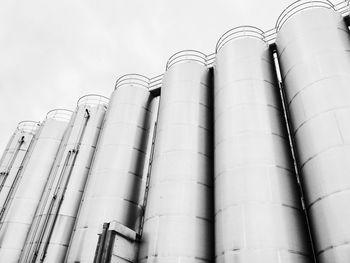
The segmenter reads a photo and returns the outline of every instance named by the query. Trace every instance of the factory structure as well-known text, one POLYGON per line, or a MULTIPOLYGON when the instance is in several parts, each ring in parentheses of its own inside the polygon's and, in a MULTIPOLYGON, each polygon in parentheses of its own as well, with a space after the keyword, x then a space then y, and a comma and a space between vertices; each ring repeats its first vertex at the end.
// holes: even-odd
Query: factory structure
POLYGON ((120 77, 110 98, 92 94, 80 98, 74 110, 57 109, 49 112, 43 122, 24 121, 19 124, 9 141, 0 161, 0 262, 5 263, 117 263, 350 263, 350 54, 349 5, 347 1, 334 4, 326 0, 310 1, 300 0, 287 7, 278 18, 274 29, 265 32, 253 26, 241 26, 228 31, 217 42, 215 53, 209 55, 193 50, 180 51, 168 59, 165 73, 153 78, 132 74, 120 77))

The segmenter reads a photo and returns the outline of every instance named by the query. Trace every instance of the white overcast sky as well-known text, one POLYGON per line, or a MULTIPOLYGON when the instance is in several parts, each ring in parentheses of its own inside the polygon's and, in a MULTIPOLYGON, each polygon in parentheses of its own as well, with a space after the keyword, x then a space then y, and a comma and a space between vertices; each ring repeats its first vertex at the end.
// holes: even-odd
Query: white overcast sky
POLYGON ((33 120, 42 121, 49 110, 56 108, 74 109, 79 96, 91 93, 101 94, 109 97, 119 76, 129 73, 139 73, 150 77, 163 73, 167 59, 175 52, 185 49, 194 49, 211 54, 219 37, 228 29, 242 25, 253 25, 265 30, 272 28, 278 16, 286 6, 294 1, 287 0, 118 0, 0 0, 0 156, 17 123, 23 120, 33 120))

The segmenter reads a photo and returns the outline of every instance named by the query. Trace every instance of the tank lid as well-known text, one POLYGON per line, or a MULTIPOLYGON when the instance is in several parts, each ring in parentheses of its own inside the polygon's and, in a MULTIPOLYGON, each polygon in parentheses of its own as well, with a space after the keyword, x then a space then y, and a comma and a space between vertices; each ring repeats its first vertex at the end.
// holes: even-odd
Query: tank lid
POLYGON ((115 89, 124 85, 138 85, 146 88, 149 89, 150 81, 150 79, 142 75, 138 74, 128 74, 121 76, 116 82, 115 89))
POLYGON ((73 113, 73 111, 65 109, 56 109, 49 111, 46 116, 46 119, 53 119, 68 122, 70 120, 73 113))
POLYGON ((335 10, 334 6, 330 1, 326 0, 300 0, 291 4, 281 13, 276 22, 276 23, 275 27, 278 32, 286 21, 297 13, 304 10, 312 8, 324 8, 331 9, 335 10))
POLYGON ((265 41, 265 38, 264 31, 256 27, 252 26, 240 26, 229 30, 224 33, 219 39, 216 45, 216 53, 225 45, 229 42, 235 39, 240 38, 248 37, 262 39, 260 40, 265 41))
POLYGON ((21 131, 30 133, 34 134, 39 126, 40 126, 40 122, 35 121, 31 121, 25 120, 27 121, 22 121, 18 123, 17 128, 18 131, 21 131))
POLYGON ((78 102, 77 100, 77 105, 78 107, 83 105, 94 106, 101 105, 105 105, 107 106, 109 102, 109 98, 106 97, 101 95, 95 94, 88 94, 79 98, 78 102))
POLYGON ((199 51, 193 50, 185 50, 177 52, 170 57, 167 62, 166 66, 166 70, 167 70, 174 65, 183 62, 190 61, 194 61, 205 66, 207 66, 208 65, 207 60, 207 55, 199 51))

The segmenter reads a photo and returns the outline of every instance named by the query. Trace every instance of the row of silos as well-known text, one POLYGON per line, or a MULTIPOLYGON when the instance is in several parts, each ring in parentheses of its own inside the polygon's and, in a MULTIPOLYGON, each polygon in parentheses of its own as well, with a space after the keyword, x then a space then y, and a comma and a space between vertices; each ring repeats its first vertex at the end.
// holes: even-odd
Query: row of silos
POLYGON ((254 27, 239 27, 225 33, 217 44, 214 68, 208 67, 207 56, 197 51, 179 52, 169 59, 162 83, 160 101, 150 89, 150 80, 140 75, 127 75, 118 80, 107 109, 106 102, 79 104, 69 123, 65 121, 59 136, 58 130, 43 132, 49 117, 40 127, 28 154, 21 180, 0 222, 0 260, 7 262, 55 262, 120 262, 161 263, 190 262, 302 262, 341 263, 350 261, 349 198, 350 168, 347 161, 350 135, 349 111, 350 45, 349 30, 342 17, 328 1, 298 1, 283 12, 277 22, 277 37, 273 50, 266 40, 264 32, 254 27), (46 159, 35 158, 38 143, 55 135, 55 145, 46 142, 46 159), (105 231, 114 222, 124 227, 113 227, 120 235, 111 241, 105 231), (130 239, 131 233, 136 233, 139 252, 122 238, 130 239), (120 245, 123 251, 106 253, 106 249, 115 248, 113 242, 120 245))

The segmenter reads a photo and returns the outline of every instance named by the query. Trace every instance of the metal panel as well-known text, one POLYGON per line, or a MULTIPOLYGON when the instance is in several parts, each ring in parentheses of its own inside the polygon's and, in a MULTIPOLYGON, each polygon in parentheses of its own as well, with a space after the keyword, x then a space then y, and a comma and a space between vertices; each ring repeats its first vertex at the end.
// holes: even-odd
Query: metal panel
POLYGON ((0 218, 4 211, 6 205, 14 193, 16 186, 19 181, 20 173, 23 172, 23 166, 25 162, 29 149, 31 146, 33 141, 34 135, 39 126, 40 126, 38 122, 30 121, 24 121, 20 122, 9 142, 4 153, 0 167, 0 173, 1 177, 0 182, 0 218))
POLYGON ((139 204, 144 167, 147 164, 145 160, 150 126, 152 98, 148 90, 148 84, 143 82, 141 77, 134 81, 128 82, 127 76, 125 81, 118 81, 118 85, 112 95, 100 137, 91 171, 83 198, 67 256, 66 262, 93 262, 98 239, 99 230, 105 222, 116 221, 136 231, 138 225, 142 203, 139 204))
POLYGON ((329 263, 350 262, 350 230, 349 226, 350 218, 350 164, 349 160, 350 152, 350 52, 349 32, 341 15, 330 8, 309 6, 305 5, 305 9, 298 12, 291 11, 292 15, 280 26, 276 42, 282 73, 283 80, 286 88, 286 103, 291 116, 294 137, 296 143, 303 189, 306 196, 306 204, 314 241, 317 259, 321 263, 329 263))
POLYGON ((300 194, 292 160, 279 89, 275 76, 272 56, 268 44, 264 42, 262 30, 252 27, 240 27, 232 30, 230 38, 226 32, 224 41, 219 40, 220 45, 217 53, 214 72, 215 80, 214 108, 215 132, 215 198, 216 262, 220 263, 237 262, 262 262, 277 263, 281 262, 300 263, 313 262, 305 217, 301 204, 300 194))
POLYGON ((149 262, 213 262, 214 256, 213 227, 212 148, 211 95, 209 71, 205 65, 205 57, 200 52, 194 51, 189 52, 185 51, 176 54, 168 63, 168 69, 164 76, 162 85, 154 155, 153 159, 149 192, 139 258, 140 263, 149 262))
POLYGON ((66 133, 65 137, 67 137, 62 148, 62 154, 56 158, 57 162, 55 167, 50 174, 50 179, 45 189, 32 224, 20 262, 63 262, 64 260, 85 185, 89 170, 91 161, 95 150, 97 141, 108 102, 108 99, 98 95, 86 95, 79 100, 77 109, 66 133))
POLYGON ((6 262, 10 263, 18 261, 19 257, 32 221, 43 190, 62 139, 67 126, 67 121, 61 120, 60 113, 69 114, 65 111, 59 110, 50 112, 37 133, 32 150, 29 154, 29 158, 25 165, 23 174, 21 174, 20 182, 14 195, 7 206, 4 214, 0 223, 0 262, 6 262))

